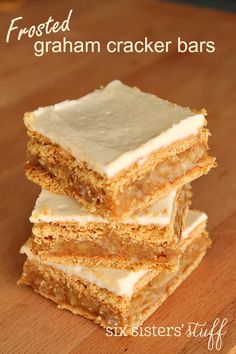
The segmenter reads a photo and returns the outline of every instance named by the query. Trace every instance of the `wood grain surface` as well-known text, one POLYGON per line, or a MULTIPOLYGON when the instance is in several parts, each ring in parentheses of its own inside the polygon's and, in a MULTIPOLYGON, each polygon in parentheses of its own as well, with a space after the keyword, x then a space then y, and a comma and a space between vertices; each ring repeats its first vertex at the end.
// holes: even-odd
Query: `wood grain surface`
MULTIPOLYGON (((28 219, 40 188, 25 180, 23 169, 25 158, 26 136, 22 118, 24 112, 69 98, 76 98, 113 79, 118 78, 145 91, 151 92, 183 105, 199 108, 207 107, 209 125, 212 135, 210 143, 213 152, 217 157, 219 167, 206 176, 193 183, 194 195, 193 206, 205 210, 209 216, 209 229, 213 242, 213 246, 200 266, 145 324, 145 326, 176 326, 193 322, 206 323, 209 329, 216 318, 228 318, 221 353, 236 353, 236 341, 235 295, 236 291, 236 242, 235 238, 236 220, 236 183, 235 179, 236 127, 236 16, 229 13, 189 6, 148 0, 108 1, 82 0, 25 1, 16 12, 0 14, 0 38, 1 44, 0 65, 0 149, 1 161, 0 184, 1 195, 0 282, 0 353, 157 353, 164 354, 207 353, 208 338, 169 337, 107 337, 104 331, 89 321, 56 308, 54 304, 34 293, 30 288, 17 287, 16 282, 20 275, 24 258, 19 252, 20 247, 30 234, 31 226, 28 219), (104 52, 96 54, 48 54, 40 58, 33 55, 33 40, 26 38, 6 44, 5 37, 11 18, 23 15, 23 23, 28 26, 44 21, 51 15, 58 19, 64 19, 70 8, 74 9, 70 31, 65 35, 71 40, 99 40, 104 43, 109 40, 139 40, 146 36, 151 40, 175 40, 179 35, 186 40, 213 40, 216 44, 216 52, 212 54, 177 54, 174 47, 168 54, 111 54, 104 52)), ((48 37, 55 39, 62 38, 62 33, 48 37)))

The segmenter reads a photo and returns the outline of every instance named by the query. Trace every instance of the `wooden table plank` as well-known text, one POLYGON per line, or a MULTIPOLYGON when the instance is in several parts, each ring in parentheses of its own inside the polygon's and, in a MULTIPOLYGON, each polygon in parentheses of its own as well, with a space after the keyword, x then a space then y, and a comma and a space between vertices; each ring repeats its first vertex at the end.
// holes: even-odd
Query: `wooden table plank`
MULTIPOLYGON (((33 293, 31 289, 15 286, 20 275, 24 257, 18 254, 19 248, 30 234, 29 216, 39 189, 25 179, 23 172, 26 136, 21 118, 24 112, 69 98, 76 98, 115 78, 184 105, 197 108, 206 107, 209 113, 208 121, 212 135, 210 142, 213 152, 217 157, 220 166, 205 177, 194 182, 194 206, 205 210, 209 215, 209 227, 214 245, 200 266, 192 275, 145 324, 145 326, 174 326, 191 321, 212 323, 215 318, 228 317, 227 334, 223 338, 223 348, 221 353, 228 353, 236 344, 235 296, 236 288, 235 237, 236 215, 235 199, 236 193, 235 135, 236 127, 235 111, 236 85, 235 75, 236 63, 236 18, 234 14, 195 7, 148 0, 84 1, 26 1, 21 9, 11 14, 0 14, 1 65, 0 70, 0 105, 1 123, 0 155, 1 161, 0 184, 1 195, 0 282, 0 353, 129 353, 207 353, 207 340, 203 338, 169 337, 107 338, 104 331, 88 321, 64 311, 57 310, 54 304, 33 293), (70 8, 74 9, 70 32, 65 35, 72 40, 100 40, 103 44, 110 40, 139 40, 146 36, 151 40, 175 40, 179 36, 186 40, 215 40, 217 51, 213 54, 177 54, 174 47, 168 54, 111 54, 104 52, 96 54, 48 54, 40 58, 33 56, 32 41, 26 38, 19 42, 4 43, 7 29, 11 18, 23 15, 25 24, 39 23, 51 15, 59 19, 65 18, 70 8)), ((62 38, 60 33, 49 38, 62 38)))

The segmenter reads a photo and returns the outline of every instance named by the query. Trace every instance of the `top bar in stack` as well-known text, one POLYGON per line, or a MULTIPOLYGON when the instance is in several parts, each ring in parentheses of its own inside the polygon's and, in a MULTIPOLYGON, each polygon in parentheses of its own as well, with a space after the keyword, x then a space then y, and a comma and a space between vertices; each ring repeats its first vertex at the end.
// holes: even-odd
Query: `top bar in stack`
POLYGON ((174 189, 179 188, 206 173, 215 165, 215 159, 208 155, 208 131, 205 127, 206 123, 203 111, 198 113, 161 99, 153 95, 144 93, 135 88, 131 88, 118 81, 113 81, 105 87, 95 91, 77 100, 67 101, 25 114, 24 119, 30 139, 28 146, 28 160, 26 166, 26 175, 32 181, 53 192, 69 195, 79 200, 86 209, 92 213, 111 219, 122 219, 144 209, 174 189))

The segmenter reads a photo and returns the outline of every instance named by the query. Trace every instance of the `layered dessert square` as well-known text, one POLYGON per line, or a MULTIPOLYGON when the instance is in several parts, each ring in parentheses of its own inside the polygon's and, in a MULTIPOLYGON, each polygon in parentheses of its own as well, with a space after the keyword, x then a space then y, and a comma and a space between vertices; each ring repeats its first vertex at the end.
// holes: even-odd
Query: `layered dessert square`
POLYGON ((28 247, 43 260, 57 262, 70 265, 79 264, 90 266, 96 266, 133 269, 160 269, 173 270, 177 267, 179 254, 178 245, 184 220, 189 207, 191 194, 190 186, 186 186, 181 190, 174 190, 153 204, 141 213, 136 213, 119 223, 96 216, 84 210, 80 203, 70 197, 43 190, 38 198, 30 219, 33 224, 32 236, 28 241, 28 247))
POLYGON ((181 244, 181 255, 178 269, 173 272, 150 270, 140 270, 135 272, 130 270, 95 267, 87 267, 79 265, 70 266, 55 262, 42 262, 40 258, 25 245, 23 250, 27 257, 19 284, 31 285, 35 291, 57 303, 59 308, 64 308, 90 319, 105 328, 120 328, 125 329, 126 334, 131 334, 133 329, 141 325, 185 279, 198 265, 211 243, 206 230, 207 214, 190 210, 187 216, 186 224, 182 233, 181 244))
POLYGON ((29 179, 52 192, 68 195, 80 201, 83 206, 91 213, 113 220, 119 220, 130 216, 136 212, 145 209, 157 200, 168 194, 173 189, 177 189, 206 173, 215 165, 215 159, 208 155, 208 137, 209 133, 206 127, 205 111, 196 112, 161 99, 153 95, 144 93, 135 88, 131 88, 118 81, 113 81, 105 87, 76 100, 66 101, 25 114, 24 120, 30 140, 28 144, 28 156, 26 166, 26 174, 29 179))

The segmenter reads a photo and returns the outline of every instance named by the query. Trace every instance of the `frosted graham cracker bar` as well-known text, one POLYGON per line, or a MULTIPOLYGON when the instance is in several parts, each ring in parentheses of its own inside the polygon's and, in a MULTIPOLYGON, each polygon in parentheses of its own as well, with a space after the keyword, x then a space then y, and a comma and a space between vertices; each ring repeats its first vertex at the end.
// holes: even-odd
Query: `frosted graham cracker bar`
POLYGON ((154 203, 143 212, 126 218, 121 222, 109 221, 101 217, 89 213, 83 209, 80 203, 70 197, 43 190, 38 198, 30 219, 33 224, 32 236, 28 241, 29 248, 43 260, 59 262, 65 264, 81 264, 89 266, 97 266, 132 269, 175 269, 178 263, 178 242, 180 238, 184 220, 189 207, 191 192, 189 186, 185 186, 182 190, 173 190, 166 196, 154 203))
POLYGON ((143 322, 149 318, 153 313, 199 264, 211 242, 205 229, 207 216, 203 213, 196 211, 190 211, 187 218, 187 223, 182 236, 181 245, 181 256, 178 270, 174 272, 142 270, 137 272, 125 270, 120 270, 109 268, 93 268, 81 266, 67 266, 54 262, 43 262, 33 253, 29 249, 27 245, 23 246, 23 251, 28 257, 24 265, 22 277, 18 283, 32 286, 35 291, 57 303, 58 307, 68 309, 74 314, 78 314, 91 320, 105 328, 115 328, 120 327, 125 328, 126 335, 132 333, 132 328, 140 326, 143 322))
POLYGON ((30 180, 51 191, 61 194, 66 194, 80 201, 86 209, 92 213, 111 219, 120 219, 132 215, 135 211, 142 210, 165 195, 171 190, 182 186, 208 172, 215 164, 215 158, 208 156, 208 131, 205 127, 206 123, 204 112, 196 113, 190 110, 125 85, 118 81, 113 81, 105 87, 95 91, 77 100, 67 101, 25 114, 24 120, 30 140, 28 144, 28 159, 26 165, 26 175, 30 180))

